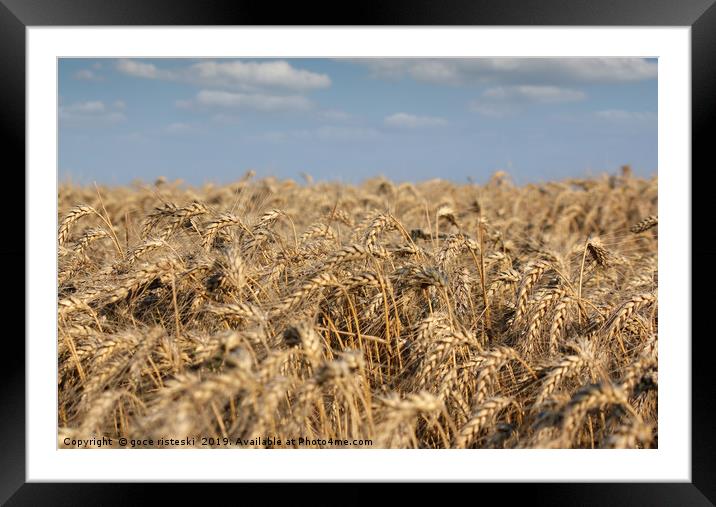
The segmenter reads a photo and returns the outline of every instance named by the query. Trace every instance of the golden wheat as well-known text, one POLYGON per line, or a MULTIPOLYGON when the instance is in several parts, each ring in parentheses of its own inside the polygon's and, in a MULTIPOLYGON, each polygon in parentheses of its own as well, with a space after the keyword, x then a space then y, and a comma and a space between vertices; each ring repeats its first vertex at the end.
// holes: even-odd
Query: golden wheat
POLYGON ((231 185, 190 188, 164 181, 154 186, 110 187, 60 186, 58 212, 58 409, 60 445, 68 438, 108 437, 197 439, 177 445, 220 447, 224 439, 242 447, 328 447, 491 448, 570 447, 645 448, 658 446, 657 403, 658 373, 657 180, 623 176, 514 186, 503 172, 483 186, 454 184, 440 180, 400 184, 377 178, 358 185, 243 179, 231 185))

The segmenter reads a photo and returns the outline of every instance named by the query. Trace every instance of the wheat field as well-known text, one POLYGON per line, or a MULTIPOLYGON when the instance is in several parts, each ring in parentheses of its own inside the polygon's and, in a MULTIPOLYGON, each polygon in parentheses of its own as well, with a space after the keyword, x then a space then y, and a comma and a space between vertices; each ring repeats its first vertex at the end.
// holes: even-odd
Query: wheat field
POLYGON ((592 448, 657 448, 657 179, 636 178, 626 166, 619 175, 515 186, 506 173, 495 173, 485 185, 451 183, 443 180, 399 184, 380 178, 353 185, 244 177, 231 185, 193 187, 165 180, 122 187, 60 185, 58 207, 58 415, 59 447, 94 447, 98 437, 135 439, 135 447, 592 448))

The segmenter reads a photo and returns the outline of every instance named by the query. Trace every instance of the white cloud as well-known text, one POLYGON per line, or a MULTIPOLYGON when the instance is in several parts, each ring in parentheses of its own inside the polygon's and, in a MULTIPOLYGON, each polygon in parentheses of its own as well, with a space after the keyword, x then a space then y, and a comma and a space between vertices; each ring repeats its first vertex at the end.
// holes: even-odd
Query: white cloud
POLYGON ((121 59, 117 61, 116 66, 117 70, 128 75, 150 79, 171 79, 175 76, 171 72, 161 71, 153 64, 127 59, 121 59))
POLYGON ((534 103, 549 103, 572 102, 586 99, 586 94, 582 91, 554 86, 522 85, 518 86, 503 86, 486 89, 481 96, 485 99, 496 101, 502 101, 534 103))
POLYGON ((224 61, 203 61, 186 66, 162 70, 153 64, 134 60, 123 59, 118 61, 116 67, 120 72, 137 77, 186 82, 197 86, 247 91, 258 91, 266 89, 282 89, 297 92, 303 92, 330 87, 332 81, 328 75, 297 68, 285 61, 271 61, 261 62, 234 60, 224 61))
POLYGON ((385 125, 392 127, 405 128, 413 128, 436 127, 445 126, 448 122, 443 118, 427 116, 419 116, 402 112, 400 113, 396 113, 386 117, 384 120, 385 125))
POLYGON ((117 103, 125 104, 121 101, 114 102, 112 109, 108 107, 103 101, 86 101, 65 105, 60 105, 59 110, 59 116, 61 120, 76 124, 114 124, 124 121, 126 117, 123 112, 117 110, 117 103))
POLYGON ((475 58, 473 59, 361 59, 352 61, 368 67, 373 77, 391 79, 406 77, 427 83, 454 85, 485 84, 548 84, 609 83, 630 82, 657 78, 657 63, 639 58, 475 58))
POLYGON ((106 109, 105 104, 100 101, 88 101, 86 102, 82 102, 60 107, 60 112, 68 114, 87 114, 87 115, 104 113, 106 109))
POLYGON ((122 110, 126 109, 126 104, 125 102, 121 100, 118 100, 114 102, 113 105, 116 109, 120 109, 122 110))
POLYGON ((122 113, 118 112, 112 112, 105 116, 104 118, 107 122, 112 123, 117 123, 122 122, 126 120, 126 116, 122 113))
POLYGON ((469 107, 472 111, 486 116, 497 117, 503 117, 515 114, 534 104, 551 104, 581 101, 586 98, 586 94, 579 90, 548 85, 514 85, 512 86, 501 86, 489 88, 482 93, 480 98, 470 102, 469 107))
POLYGON ((175 122, 168 125, 165 130, 171 134, 179 134, 188 132, 193 130, 191 125, 186 123, 179 122, 175 122))
POLYGON ((77 80, 94 81, 101 81, 104 79, 92 70, 88 69, 81 69, 74 73, 73 77, 77 80))
POLYGON ((256 90, 266 88, 282 88, 294 91, 306 91, 328 87, 332 84, 330 77, 324 74, 320 74, 294 67, 285 61, 249 62, 235 60, 226 62, 206 61, 191 65, 186 71, 187 79, 203 86, 234 88, 250 90, 256 90))
POLYGON ((616 109, 598 111, 594 114, 600 119, 613 122, 626 123, 643 123, 652 122, 656 123, 657 119, 657 113, 653 112, 636 112, 616 109))
POLYGON ((207 108, 226 108, 249 109, 266 112, 289 111, 303 111, 312 108, 312 102, 304 96, 298 95, 277 95, 237 93, 215 90, 202 90, 197 93, 195 101, 177 101, 176 106, 182 108, 200 107, 207 108))

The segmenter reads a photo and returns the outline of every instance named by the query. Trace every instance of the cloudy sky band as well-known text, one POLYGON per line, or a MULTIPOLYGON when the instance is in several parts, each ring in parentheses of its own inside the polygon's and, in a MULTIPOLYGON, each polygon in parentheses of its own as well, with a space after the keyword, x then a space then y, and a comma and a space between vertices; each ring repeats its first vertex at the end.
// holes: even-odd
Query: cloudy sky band
MULTIPOLYGON (((100 154, 85 153, 86 163, 77 149, 78 139, 96 135, 108 149, 113 134, 118 143, 143 141, 155 143, 154 156, 134 163, 148 172, 166 169, 168 162, 151 167, 165 153, 169 162, 175 137, 213 133, 224 139, 233 128, 245 155, 245 163, 285 177, 314 165, 305 149, 296 143, 311 141, 326 148, 316 172, 318 177, 332 175, 352 162, 338 159, 348 142, 355 151, 361 143, 394 140, 405 154, 404 162, 395 148, 384 160, 362 156, 353 160, 357 175, 368 177, 372 172, 390 173, 396 164, 404 167, 394 172, 399 178, 425 142, 432 140, 439 146, 432 165, 439 165, 440 152, 478 146, 483 157, 475 163, 481 172, 508 167, 525 181, 550 175, 548 154, 559 149, 560 143, 538 150, 538 157, 520 155, 517 145, 526 140, 525 154, 530 151, 541 134, 524 130, 526 125, 571 129, 575 123, 583 124, 583 161, 574 152, 556 162, 560 173, 568 174, 567 161, 573 161, 576 173, 634 159, 642 172, 655 172, 657 61, 642 59, 480 59, 240 60, 62 60, 60 73, 61 173, 115 179, 120 168, 95 169, 100 154), (271 157, 261 153, 261 143, 284 144, 300 156, 271 157), (633 138, 632 149, 628 150, 628 139, 618 142, 609 127, 633 138), (499 149, 479 143, 494 143, 489 130, 499 130, 499 149), (599 161, 599 145, 606 145, 610 154, 599 161), (123 132, 89 132, 94 126, 123 132), (516 140, 513 147, 506 146, 511 136, 516 140), (519 160, 535 159, 523 167, 519 160)), ((455 178, 466 178, 470 161, 448 152, 455 178)), ((230 154, 241 165, 241 157, 226 147, 210 143, 204 147, 214 160, 219 153, 230 154)), ((420 175, 430 176, 429 159, 421 158, 420 175)), ((176 174, 191 177, 195 171, 191 161, 176 174)), ((225 169, 217 166, 217 179, 226 179, 225 169)), ((199 160, 202 147, 197 144, 194 159, 199 160)))

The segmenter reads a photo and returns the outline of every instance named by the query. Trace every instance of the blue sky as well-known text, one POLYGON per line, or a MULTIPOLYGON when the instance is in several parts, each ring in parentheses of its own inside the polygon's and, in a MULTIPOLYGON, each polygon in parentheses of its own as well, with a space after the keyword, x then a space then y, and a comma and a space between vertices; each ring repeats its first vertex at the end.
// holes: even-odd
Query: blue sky
POLYGON ((473 59, 374 59, 352 60, 308 59, 59 59, 59 178, 81 183, 126 184, 137 178, 149 182, 161 176, 193 184, 234 182, 251 168, 260 176, 300 179, 303 172, 316 179, 354 182, 381 174, 399 182, 437 178, 484 183, 495 170, 506 170, 518 184, 616 171, 621 164, 630 164, 638 175, 649 176, 657 172, 657 60, 633 59, 495 59, 473 59))

